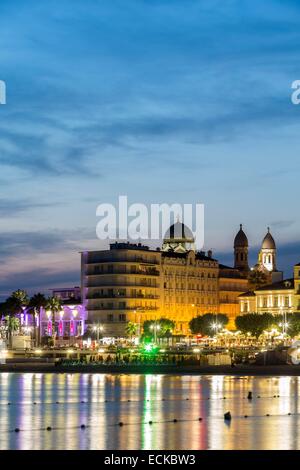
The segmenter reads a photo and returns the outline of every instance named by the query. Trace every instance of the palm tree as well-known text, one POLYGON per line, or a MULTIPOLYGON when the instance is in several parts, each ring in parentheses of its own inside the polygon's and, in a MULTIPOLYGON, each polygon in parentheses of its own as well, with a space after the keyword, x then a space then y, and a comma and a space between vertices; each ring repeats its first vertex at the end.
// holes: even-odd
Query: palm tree
POLYGON ((41 313, 41 308, 45 308, 47 304, 47 300, 45 296, 40 293, 38 293, 32 296, 29 302, 29 308, 27 308, 31 311, 33 323, 34 333, 34 340, 37 346, 39 341, 39 336, 37 328, 37 324, 36 320, 38 316, 39 318, 39 326, 41 321, 40 311, 41 313))
MULTIPOLYGON (((27 292, 24 290, 19 289, 19 290, 13 292, 10 297, 8 297, 4 304, 3 309, 6 315, 13 316, 19 315, 22 314, 25 308, 28 304, 29 302, 29 298, 27 292)), ((21 324, 19 321, 19 329, 20 331, 21 324)))
POLYGON ((52 343, 54 347, 55 345, 55 338, 56 334, 55 327, 55 316, 62 308, 62 303, 60 298, 56 296, 55 296, 48 298, 46 305, 46 309, 50 310, 52 314, 52 343))
MULTIPOLYGON (((21 289, 17 289, 19 290, 14 291, 8 299, 8 301, 11 306, 13 310, 13 315, 19 315, 23 313, 26 306, 28 305, 29 301, 29 297, 26 291, 21 289)), ((21 322, 19 322, 19 332, 21 327, 21 322)))
POLYGON ((18 289, 12 293, 11 298, 16 300, 16 303, 20 303, 18 304, 22 306, 27 306, 29 302, 29 298, 27 292, 24 290, 18 289))
POLYGON ((126 334, 132 339, 132 337, 136 335, 138 326, 137 324, 132 322, 128 322, 128 323, 125 330, 126 330, 126 334))
POLYGON ((13 333, 19 329, 20 323, 20 322, 18 318, 13 316, 7 315, 5 318, 7 326, 7 327, 9 346, 12 347, 12 339, 13 333))

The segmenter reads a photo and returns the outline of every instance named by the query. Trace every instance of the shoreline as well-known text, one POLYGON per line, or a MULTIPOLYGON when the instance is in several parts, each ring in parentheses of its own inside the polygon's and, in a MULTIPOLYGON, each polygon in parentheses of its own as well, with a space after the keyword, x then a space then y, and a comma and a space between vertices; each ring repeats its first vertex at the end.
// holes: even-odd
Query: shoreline
POLYGON ((238 365, 234 367, 228 366, 186 366, 140 365, 121 366, 115 365, 110 365, 106 366, 101 364, 97 365, 63 366, 56 366, 52 363, 12 363, 0 365, 0 373, 6 372, 37 373, 91 373, 114 374, 155 374, 178 375, 217 375, 240 376, 300 376, 300 366, 286 365, 238 365))

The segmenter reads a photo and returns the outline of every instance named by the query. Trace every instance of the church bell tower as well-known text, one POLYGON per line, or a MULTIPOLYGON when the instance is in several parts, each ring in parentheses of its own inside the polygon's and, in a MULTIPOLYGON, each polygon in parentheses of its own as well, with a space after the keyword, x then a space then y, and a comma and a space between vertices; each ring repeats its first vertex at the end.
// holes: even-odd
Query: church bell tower
POLYGON ((241 223, 240 228, 240 229, 235 238, 234 243, 234 267, 242 271, 249 271, 248 256, 248 239, 245 233, 244 233, 242 224, 241 223))

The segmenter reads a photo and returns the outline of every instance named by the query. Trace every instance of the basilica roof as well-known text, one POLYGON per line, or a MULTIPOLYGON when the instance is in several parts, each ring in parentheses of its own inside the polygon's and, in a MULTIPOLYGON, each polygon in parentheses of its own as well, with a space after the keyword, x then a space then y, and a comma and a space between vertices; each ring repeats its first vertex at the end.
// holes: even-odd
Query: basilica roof
MULTIPOLYGON (((173 250, 169 250, 161 253, 163 257, 182 258, 186 258, 188 255, 189 251, 183 252, 177 252, 173 250)), ((203 252, 196 252, 195 255, 196 260, 209 261, 217 262, 217 260, 211 257, 206 256, 203 252)))
POLYGON ((240 247, 248 247, 248 239, 245 233, 242 228, 242 223, 240 226, 240 229, 235 238, 234 242, 234 246, 235 248, 240 247))
POLYGON ((164 239, 165 240, 182 240, 192 242, 194 242, 194 237, 192 231, 184 224, 178 221, 176 223, 171 225, 165 234, 164 239))
POLYGON ((268 231, 266 235, 263 240, 262 245, 262 249, 276 249, 276 245, 274 240, 270 232, 270 230, 268 227, 268 231))
POLYGON ((290 278, 282 281, 267 285, 257 288, 256 291, 260 291, 285 290, 289 290, 294 289, 294 278, 290 278))

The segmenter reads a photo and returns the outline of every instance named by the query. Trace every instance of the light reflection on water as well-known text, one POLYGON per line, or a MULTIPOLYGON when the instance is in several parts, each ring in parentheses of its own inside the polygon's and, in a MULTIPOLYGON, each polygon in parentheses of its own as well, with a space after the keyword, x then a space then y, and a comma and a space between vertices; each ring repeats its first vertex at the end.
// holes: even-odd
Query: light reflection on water
POLYGON ((299 377, 255 377, 138 375, 81 374, 0 373, 0 449, 179 449, 300 449, 299 377), (224 422, 223 414, 230 410, 233 417, 230 423, 224 422), (249 390, 253 392, 253 401, 246 398, 249 390), (85 429, 79 428, 82 424, 86 425, 85 429), (51 425, 51 432, 45 429, 51 425), (13 432, 18 427, 20 432, 13 432))

